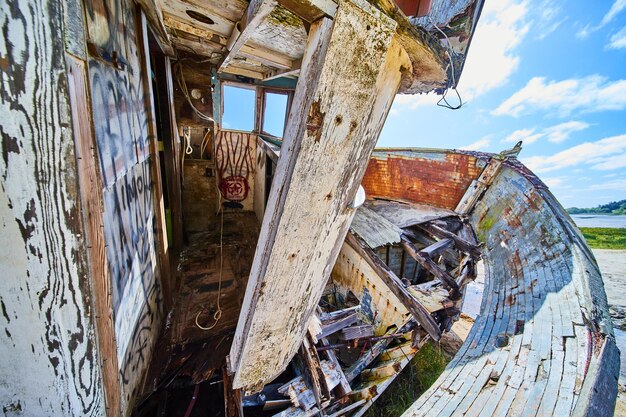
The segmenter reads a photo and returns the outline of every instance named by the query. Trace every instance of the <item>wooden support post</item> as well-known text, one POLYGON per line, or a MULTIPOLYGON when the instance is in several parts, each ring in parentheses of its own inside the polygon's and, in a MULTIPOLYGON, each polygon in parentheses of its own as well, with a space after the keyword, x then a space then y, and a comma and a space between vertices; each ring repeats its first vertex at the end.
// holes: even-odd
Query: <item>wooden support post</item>
POLYGON ((387 286, 409 311, 420 325, 424 328, 435 341, 439 340, 441 336, 441 332, 437 324, 426 308, 421 305, 409 292, 404 286, 400 280, 382 260, 374 253, 372 249, 360 243, 354 235, 348 234, 346 241, 356 252, 360 254, 363 258, 374 270, 380 277, 387 286))
POLYGON ((161 286, 164 297, 163 310, 168 311, 170 307, 171 289, 169 256, 166 229, 166 225, 161 175, 160 162, 157 139, 157 132, 153 91, 150 75, 152 72, 149 51, 148 28, 145 14, 138 8, 138 16, 139 36, 138 43, 142 66, 141 71, 144 75, 142 79, 145 95, 144 99, 146 104, 146 115, 148 123, 148 128, 153 185, 152 189, 155 215, 154 219, 155 227, 155 244, 158 261, 161 286))
POLYGON ((467 215, 472 211, 477 202, 491 184, 500 171, 503 160, 496 158, 492 158, 484 169, 479 178, 471 183, 455 209, 455 211, 461 215, 467 215))
POLYGON ((402 238, 402 245, 409 255, 413 257, 419 264, 430 272, 443 283, 446 288, 448 288, 450 294, 450 298, 454 300, 459 299, 461 296, 458 285, 455 280, 455 279, 442 269, 430 258, 419 251, 408 238, 403 235, 402 238))
POLYGON ((84 220, 91 278, 91 287, 94 295, 93 300, 95 311, 95 322, 98 335, 98 351, 104 359, 101 364, 101 369, 106 407, 114 414, 118 414, 121 408, 121 398, 117 352, 114 327, 113 308, 111 296, 111 283, 105 248, 101 180, 96 162, 95 148, 88 103, 89 98, 86 82, 86 70, 84 62, 67 54, 66 59, 68 86, 67 84, 72 120, 72 126, 75 137, 76 167, 78 175, 78 182, 84 220))
POLYGON ((240 389, 233 389, 231 376, 228 373, 227 365, 222 368, 222 370, 224 397, 226 417, 244 417, 243 406, 243 398, 242 393, 240 389))
POLYGON ((298 349, 337 257, 355 210, 349 207, 358 189, 372 151, 399 86, 403 73, 411 66, 408 57, 394 37, 396 23, 365 2, 356 4, 351 0, 345 0, 340 5, 334 21, 323 18, 312 24, 302 69, 291 110, 281 154, 268 203, 231 352, 235 386, 254 391, 281 373, 298 349))
POLYGON ((183 243, 182 200, 181 190, 180 141, 175 117, 172 75, 170 58, 156 52, 154 57, 157 86, 157 97, 159 105, 161 128, 160 132, 164 150, 164 163, 172 223, 172 245, 175 250, 181 250, 183 243))

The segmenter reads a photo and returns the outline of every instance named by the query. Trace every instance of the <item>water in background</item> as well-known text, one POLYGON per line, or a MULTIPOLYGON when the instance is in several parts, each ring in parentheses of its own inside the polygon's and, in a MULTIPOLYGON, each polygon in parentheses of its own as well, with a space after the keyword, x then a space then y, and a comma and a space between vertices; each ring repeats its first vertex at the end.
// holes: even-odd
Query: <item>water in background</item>
POLYGON ((611 215, 589 214, 577 214, 575 215, 571 215, 571 217, 574 221, 578 227, 585 227, 608 228, 626 228, 626 215, 611 215))

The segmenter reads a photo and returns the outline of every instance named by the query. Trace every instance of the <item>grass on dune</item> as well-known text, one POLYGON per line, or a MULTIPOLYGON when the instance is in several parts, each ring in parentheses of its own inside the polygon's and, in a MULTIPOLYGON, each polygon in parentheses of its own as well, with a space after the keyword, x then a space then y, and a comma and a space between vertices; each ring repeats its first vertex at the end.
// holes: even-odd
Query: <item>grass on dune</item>
POLYGON ((393 382, 375 402, 365 415, 365 417, 398 417, 416 401, 419 396, 431 386, 443 371, 448 362, 448 359, 443 351, 437 344, 430 342, 423 346, 409 364, 404 369, 393 382))
POLYGON ((598 249, 626 249, 626 228, 617 229, 619 228, 580 228, 580 229, 588 244, 591 248, 598 249))

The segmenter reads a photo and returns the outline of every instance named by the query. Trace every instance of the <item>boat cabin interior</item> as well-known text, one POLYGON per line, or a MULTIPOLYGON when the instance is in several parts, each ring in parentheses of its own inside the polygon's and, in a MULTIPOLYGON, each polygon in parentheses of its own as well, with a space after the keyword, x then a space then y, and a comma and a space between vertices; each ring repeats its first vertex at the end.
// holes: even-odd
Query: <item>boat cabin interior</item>
POLYGON ((436 383, 407 410, 404 416, 501 415, 612 415, 619 362, 600 273, 585 240, 544 184, 516 159, 519 147, 497 154, 439 149, 374 149, 396 94, 447 93, 457 87, 484 0, 67 0, 11 0, 0 5, 4 39, 0 48, 2 157, 0 161, 0 229, 7 244, 0 260, 6 278, 0 281, 0 402, 5 416, 63 416, 362 416, 426 343, 441 341, 460 317, 468 287, 480 274, 485 283, 480 311, 461 348, 436 383))

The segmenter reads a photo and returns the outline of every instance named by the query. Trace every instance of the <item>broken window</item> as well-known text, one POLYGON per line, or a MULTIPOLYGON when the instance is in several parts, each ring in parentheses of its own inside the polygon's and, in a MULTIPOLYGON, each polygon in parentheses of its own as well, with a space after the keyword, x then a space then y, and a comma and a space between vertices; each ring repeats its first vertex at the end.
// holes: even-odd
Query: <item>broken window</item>
POLYGON ((264 97, 264 109, 262 130, 263 132, 273 136, 282 138, 283 137, 286 121, 288 101, 289 97, 287 93, 277 92, 265 92, 264 97))
POLYGON ((222 127, 226 129, 246 131, 254 131, 255 105, 256 91, 252 88, 245 88, 228 85, 224 85, 223 90, 223 104, 222 127))

